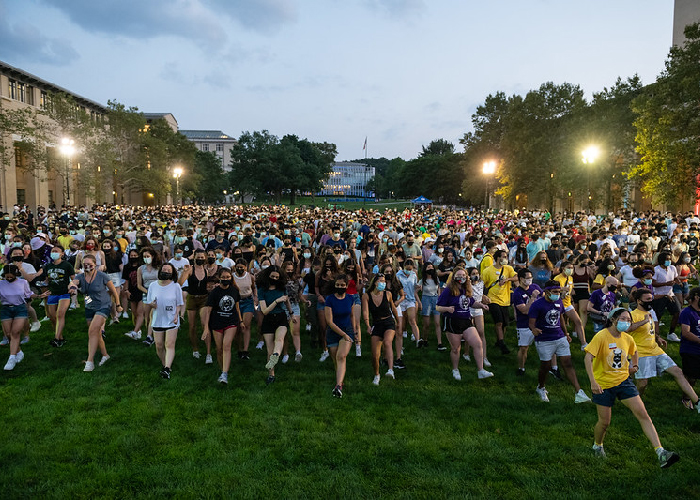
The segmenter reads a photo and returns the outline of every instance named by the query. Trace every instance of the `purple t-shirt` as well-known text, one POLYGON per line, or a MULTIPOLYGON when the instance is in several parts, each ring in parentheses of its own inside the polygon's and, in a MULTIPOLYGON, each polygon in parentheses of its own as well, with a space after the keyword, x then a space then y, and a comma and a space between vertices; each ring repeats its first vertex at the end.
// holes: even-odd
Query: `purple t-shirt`
POLYGON ((473 298, 467 296, 463 293, 457 296, 453 295, 449 288, 445 288, 440 295, 436 304, 442 307, 454 307, 454 313, 443 313, 445 317, 467 319, 472 318, 469 309, 475 302, 473 298))
POLYGON ((565 336, 560 324, 560 319, 564 309, 561 299, 551 303, 543 297, 536 300, 530 307, 528 317, 536 319, 535 326, 543 332, 535 337, 535 341, 551 341, 556 340, 565 336))
MULTIPOLYGON (((593 308, 602 312, 603 317, 607 317, 608 313, 614 309, 616 299, 616 295, 612 292, 603 293, 602 289, 598 289, 591 293, 589 300, 593 308)), ((600 321, 596 318, 591 317, 597 322, 600 321)))
POLYGON ((511 296, 511 304, 515 307, 516 315, 516 328, 529 328, 529 321, 528 314, 522 314, 516 306, 526 304, 535 290, 539 291, 541 297, 543 292, 539 286, 533 283, 525 290, 519 286, 514 289, 511 296))
MULTIPOLYGON (((679 318, 679 323, 682 325, 688 325, 690 328, 690 333, 700 338, 700 314, 690 306, 688 306, 681 311, 679 318)), ((688 340, 681 336, 680 351, 681 354, 685 354, 700 355, 700 344, 688 340)))

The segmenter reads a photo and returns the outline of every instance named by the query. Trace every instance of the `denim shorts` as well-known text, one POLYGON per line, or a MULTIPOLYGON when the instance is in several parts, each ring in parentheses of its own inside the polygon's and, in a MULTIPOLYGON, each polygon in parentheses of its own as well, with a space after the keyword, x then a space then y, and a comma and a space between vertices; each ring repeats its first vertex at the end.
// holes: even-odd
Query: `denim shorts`
POLYGON ((592 402, 601 406, 612 407, 616 398, 622 401, 622 400, 631 398, 639 395, 639 393, 631 378, 628 378, 619 385, 609 388, 603 390, 602 394, 592 394, 592 402))
POLYGON ((436 307, 438 298, 438 296, 427 296, 425 295, 421 297, 422 310, 421 314, 424 316, 439 315, 440 313, 436 311, 436 307))
POLYGON ((0 320, 10 320, 20 318, 27 318, 28 316, 27 308, 26 304, 11 306, 13 305, 3 305, 0 309, 0 320))
POLYGON ((240 300, 239 305, 241 314, 248 313, 255 313, 254 298, 251 296, 240 300))
POLYGON ((100 309, 85 309, 85 317, 87 321, 92 321, 95 315, 103 316, 105 318, 109 318, 111 313, 111 307, 107 307, 100 309))
POLYGON ((683 281, 680 285, 673 285, 673 293, 676 294, 681 294, 686 295, 688 294, 690 289, 689 284, 687 281, 683 281))
POLYGON ((47 305, 58 305, 60 300, 70 300, 71 296, 70 294, 62 294, 60 295, 49 295, 47 298, 47 305))
MULTIPOLYGON (((330 328, 327 328, 326 336, 327 346, 330 347, 337 347, 341 339, 343 338, 330 328)), ((352 326, 347 327, 342 329, 346 334, 350 336, 353 342, 355 341, 355 335, 352 326)))
POLYGON ((291 305, 292 309, 291 314, 294 316, 300 316, 300 312, 301 312, 299 303, 292 303, 291 305))
POLYGON ((348 294, 353 300, 353 305, 361 305, 361 299, 359 293, 357 294, 348 294))

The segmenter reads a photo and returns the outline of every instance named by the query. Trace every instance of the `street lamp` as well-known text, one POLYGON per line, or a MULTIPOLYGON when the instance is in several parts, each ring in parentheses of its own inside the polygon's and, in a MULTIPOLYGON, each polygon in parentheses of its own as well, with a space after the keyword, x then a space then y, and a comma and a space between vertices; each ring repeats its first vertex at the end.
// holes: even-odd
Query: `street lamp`
POLYGON ((181 203, 180 197, 179 180, 183 173, 183 169, 180 167, 176 167, 173 171, 173 176, 176 180, 176 197, 181 203))
POLYGON ((74 141, 68 138, 63 138, 61 141, 61 145, 59 148, 62 155, 66 158, 65 167, 65 172, 64 176, 65 180, 65 195, 64 204, 68 207, 70 204, 70 166, 71 158, 75 152, 74 141))
MULTIPOLYGON (((594 145, 590 145, 582 151, 582 160, 584 164, 591 165, 595 162, 600 155, 600 150, 598 146, 594 145)), ((587 173, 588 181, 588 206, 589 212, 591 209, 591 204, 592 200, 591 191, 591 169, 589 168, 587 173)))
POLYGON ((489 209, 489 204, 490 198, 489 193, 491 176, 495 174, 497 164, 495 160, 488 160, 483 162, 483 167, 482 171, 486 178, 486 186, 484 202, 485 211, 489 209))

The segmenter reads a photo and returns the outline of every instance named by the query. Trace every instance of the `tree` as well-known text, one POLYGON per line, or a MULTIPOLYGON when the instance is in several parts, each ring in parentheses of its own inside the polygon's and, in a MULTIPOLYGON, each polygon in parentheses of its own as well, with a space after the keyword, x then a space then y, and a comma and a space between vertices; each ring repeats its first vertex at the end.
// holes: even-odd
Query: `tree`
POLYGON ((435 155, 447 155, 454 154, 454 144, 446 140, 442 139, 432 140, 428 146, 422 146, 422 151, 419 157, 423 157, 435 155))

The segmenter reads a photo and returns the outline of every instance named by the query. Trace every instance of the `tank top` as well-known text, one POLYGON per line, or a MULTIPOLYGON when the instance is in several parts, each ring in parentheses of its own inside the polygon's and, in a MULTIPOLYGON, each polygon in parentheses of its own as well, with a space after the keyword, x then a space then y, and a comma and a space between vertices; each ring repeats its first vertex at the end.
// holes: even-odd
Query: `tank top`
POLYGON ((242 258, 246 260, 248 263, 249 264, 253 259, 254 255, 254 251, 250 251, 242 250, 242 258))
POLYGON ((195 268, 193 268, 191 273, 187 280, 187 286, 189 294, 196 296, 202 296, 208 294, 207 289, 207 282, 208 274, 205 268, 204 271, 204 278, 200 280, 196 275, 195 268))
POLYGON ((151 283, 158 280, 158 270, 154 268, 151 272, 147 269, 147 265, 141 265, 142 281, 143 288, 148 289, 151 283))
POLYGON ((236 273, 233 273, 233 277, 238 288, 240 293, 241 299, 249 298, 252 294, 252 280, 251 276, 248 272, 244 272, 246 273, 240 278, 236 273))
POLYGON ((372 317, 373 322, 377 323, 376 322, 382 319, 385 319, 392 316, 391 307, 387 298, 387 292, 386 290, 382 292, 382 300, 378 307, 375 303, 373 298, 373 294, 370 293, 368 299, 368 305, 369 311, 372 317))
POLYGON ((686 265, 684 264, 680 266, 681 270, 679 274, 679 277, 681 281, 686 281, 686 283, 689 279, 688 277, 690 273, 690 268, 686 265))
POLYGON ((575 267, 572 276, 573 282, 573 286, 575 290, 589 290, 589 279, 587 269, 583 275, 577 274, 575 267))

